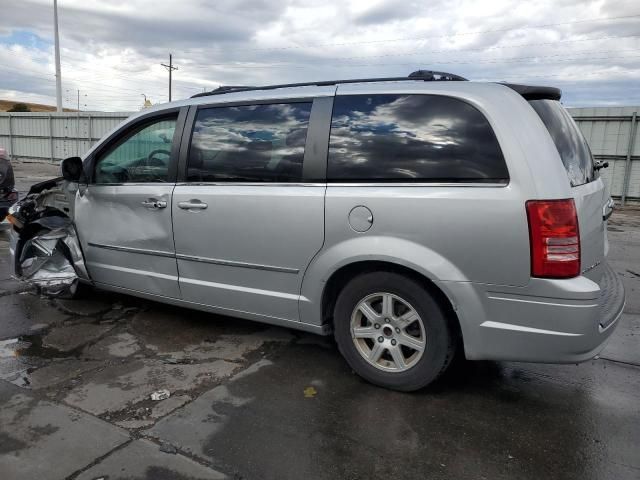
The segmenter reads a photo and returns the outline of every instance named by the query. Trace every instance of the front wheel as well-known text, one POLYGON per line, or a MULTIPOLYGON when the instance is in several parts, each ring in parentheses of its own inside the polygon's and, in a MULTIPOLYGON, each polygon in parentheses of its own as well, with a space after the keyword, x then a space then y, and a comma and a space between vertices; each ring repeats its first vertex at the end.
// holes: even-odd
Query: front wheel
POLYGON ((355 372, 372 383, 388 388, 403 391, 413 391, 425 387, 445 371, 455 352, 455 342, 445 314, 439 304, 425 288, 411 278, 393 272, 371 272, 356 277, 349 282, 339 294, 334 311, 335 338, 341 353, 355 372))

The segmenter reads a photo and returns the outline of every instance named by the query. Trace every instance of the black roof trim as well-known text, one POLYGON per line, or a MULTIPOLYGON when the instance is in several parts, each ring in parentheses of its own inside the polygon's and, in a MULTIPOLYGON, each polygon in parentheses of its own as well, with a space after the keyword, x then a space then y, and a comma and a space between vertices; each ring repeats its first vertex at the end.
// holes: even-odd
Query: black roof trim
POLYGON ((292 87, 313 86, 325 86, 354 83, 364 83, 389 81, 466 81, 467 79, 454 74, 444 72, 424 70, 418 70, 405 77, 386 77, 358 79, 351 79, 324 81, 258 86, 222 86, 212 91, 195 94, 190 98, 193 98, 237 92, 259 90, 269 90, 292 87))
POLYGON ((527 100, 561 100, 562 92, 559 88, 542 86, 533 86, 517 84, 503 83, 502 84, 510 88, 518 93, 527 100))

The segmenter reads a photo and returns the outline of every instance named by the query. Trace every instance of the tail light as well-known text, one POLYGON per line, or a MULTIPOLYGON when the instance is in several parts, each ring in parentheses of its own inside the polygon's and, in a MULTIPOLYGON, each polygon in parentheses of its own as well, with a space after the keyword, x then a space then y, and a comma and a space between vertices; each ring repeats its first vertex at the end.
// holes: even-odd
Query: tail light
POLYGON ((574 199, 564 199, 562 200, 532 200, 526 202, 526 207, 529 226, 531 257, 531 273, 532 277, 555 278, 571 278, 580 274, 580 239, 577 215, 574 199))
POLYGON ((10 201, 17 201, 18 199, 18 193, 19 192, 13 191, 12 192, 8 194, 7 199, 10 201))

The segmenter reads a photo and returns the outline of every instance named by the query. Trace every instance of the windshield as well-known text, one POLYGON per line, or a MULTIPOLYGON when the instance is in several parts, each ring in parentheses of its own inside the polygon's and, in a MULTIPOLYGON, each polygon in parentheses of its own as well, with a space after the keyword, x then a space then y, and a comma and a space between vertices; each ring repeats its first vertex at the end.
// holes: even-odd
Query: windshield
POLYGON ((545 125, 550 135, 553 140, 564 165, 572 186, 578 186, 593 181, 595 177, 595 171, 593 167, 593 159, 588 145, 579 129, 569 114, 558 101, 548 100, 534 100, 528 102, 537 113, 545 125))

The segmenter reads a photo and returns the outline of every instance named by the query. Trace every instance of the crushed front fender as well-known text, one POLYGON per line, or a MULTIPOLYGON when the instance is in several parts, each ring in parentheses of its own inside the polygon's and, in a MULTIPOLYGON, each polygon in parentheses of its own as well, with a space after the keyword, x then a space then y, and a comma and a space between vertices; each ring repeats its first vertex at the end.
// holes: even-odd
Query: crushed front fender
POLYGON ((74 210, 68 206, 74 200, 67 183, 60 179, 48 181, 45 188, 31 190, 29 195, 12 207, 9 220, 13 225, 11 236, 11 252, 13 256, 14 273, 16 277, 35 286, 44 294, 55 296, 74 293, 80 282, 90 282, 78 236, 73 220, 69 215, 74 210))

